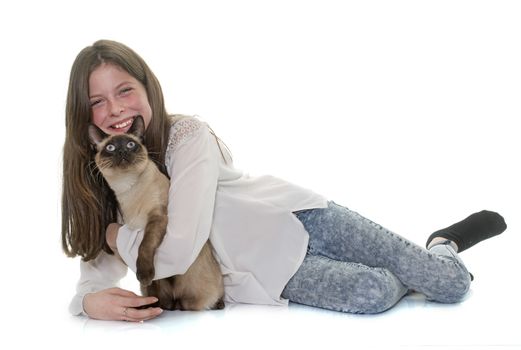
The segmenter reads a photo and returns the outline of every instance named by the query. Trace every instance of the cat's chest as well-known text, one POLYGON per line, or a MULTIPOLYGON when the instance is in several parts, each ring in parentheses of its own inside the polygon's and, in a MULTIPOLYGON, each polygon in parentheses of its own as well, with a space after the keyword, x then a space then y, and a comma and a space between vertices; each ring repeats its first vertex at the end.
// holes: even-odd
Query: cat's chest
POLYGON ((158 178, 153 181, 145 182, 138 182, 128 191, 124 194, 117 197, 122 211, 124 222, 132 229, 144 229, 149 219, 148 217, 150 212, 160 207, 166 207, 169 182, 166 178, 158 178))
POLYGON ((122 211, 124 223, 132 229, 144 229, 147 223, 149 214, 152 210, 160 205, 161 199, 156 187, 148 188, 140 186, 135 186, 132 191, 122 198, 118 198, 122 211))

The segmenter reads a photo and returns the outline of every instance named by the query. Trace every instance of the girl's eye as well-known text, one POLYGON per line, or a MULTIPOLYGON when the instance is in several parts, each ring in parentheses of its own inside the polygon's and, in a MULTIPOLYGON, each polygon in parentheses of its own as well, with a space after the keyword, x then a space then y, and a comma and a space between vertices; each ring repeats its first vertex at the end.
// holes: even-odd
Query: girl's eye
POLYGON ((90 102, 90 107, 93 107, 99 104, 100 102, 101 104, 101 100, 95 100, 90 102))
POLYGON ((131 87, 128 87, 124 88, 120 90, 120 94, 123 95, 128 94, 132 89, 131 87))
POLYGON ((116 148, 113 144, 109 144, 104 148, 109 152, 114 152, 116 148))
POLYGON ((127 148, 132 149, 135 147, 135 142, 131 141, 127 143, 127 148))

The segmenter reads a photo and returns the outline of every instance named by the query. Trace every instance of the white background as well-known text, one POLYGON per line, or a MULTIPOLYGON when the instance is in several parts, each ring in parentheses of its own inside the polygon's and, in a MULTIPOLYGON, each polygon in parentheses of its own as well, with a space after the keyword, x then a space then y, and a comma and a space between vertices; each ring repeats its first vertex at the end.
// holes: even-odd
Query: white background
MULTIPOLYGON (((518 321, 521 310, 519 272, 521 171, 519 165, 520 138, 516 120, 521 116, 521 5, 515 1, 182 1, 91 1, 85 2, 31 1, 3 2, 0 6, 0 47, 1 155, 2 252, 0 256, 2 314, 0 343, 14 341, 10 348, 58 344, 89 349, 95 346, 144 349, 152 344, 173 348, 203 346, 217 348, 301 348, 414 347, 424 345, 451 347, 508 347, 521 344, 518 321), (504 234, 461 254, 476 279, 466 301, 456 306, 427 303, 419 296, 408 297, 392 310, 377 316, 349 315, 292 305, 288 308, 232 305, 222 312, 192 313, 164 313, 159 319, 141 324, 94 321, 68 315, 67 307, 79 275, 77 259, 66 258, 60 248, 61 157, 64 138, 64 114, 68 76, 74 58, 81 49, 104 37, 126 43, 143 57, 161 81, 169 112, 200 115, 232 149, 236 166, 253 175, 271 174, 317 191, 423 246, 429 234, 483 208, 499 211, 510 225, 504 234)), ((124 282, 130 288, 137 287, 131 275, 124 282)))

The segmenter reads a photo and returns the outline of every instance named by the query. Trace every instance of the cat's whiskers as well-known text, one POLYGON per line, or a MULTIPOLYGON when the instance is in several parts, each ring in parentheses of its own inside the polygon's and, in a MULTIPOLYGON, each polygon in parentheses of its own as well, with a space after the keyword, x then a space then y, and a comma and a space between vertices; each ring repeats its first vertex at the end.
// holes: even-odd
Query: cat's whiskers
POLYGON ((105 170, 112 167, 113 165, 113 163, 111 159, 102 159, 98 162, 97 166, 98 170, 102 173, 105 170))
POLYGON ((134 162, 137 163, 145 161, 149 160, 148 159, 147 154, 143 152, 144 153, 140 153, 135 156, 135 158, 134 162))
POLYGON ((87 165, 88 170, 92 177, 96 179, 99 179, 100 176, 102 176, 101 172, 96 163, 94 160, 91 160, 87 165))

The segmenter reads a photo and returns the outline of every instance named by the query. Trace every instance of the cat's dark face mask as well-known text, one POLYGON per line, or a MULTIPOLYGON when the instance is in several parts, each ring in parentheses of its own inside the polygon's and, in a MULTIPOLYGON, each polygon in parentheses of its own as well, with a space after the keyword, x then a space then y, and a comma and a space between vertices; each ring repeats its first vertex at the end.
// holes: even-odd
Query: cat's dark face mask
POLYGON ((140 116, 136 116, 131 128, 127 134, 113 135, 107 135, 101 129, 94 125, 89 125, 89 137, 91 141, 96 148, 97 153, 96 158, 96 162, 102 172, 109 169, 118 169, 125 170, 131 167, 139 167, 145 164, 148 156, 146 148, 143 145, 143 138, 145 130, 144 119, 140 116))
POLYGON ((146 160, 146 155, 144 152, 143 148, 138 141, 134 137, 126 135, 118 135, 110 138, 103 148, 100 152, 100 157, 107 161, 107 165, 124 169, 140 161, 146 160))

